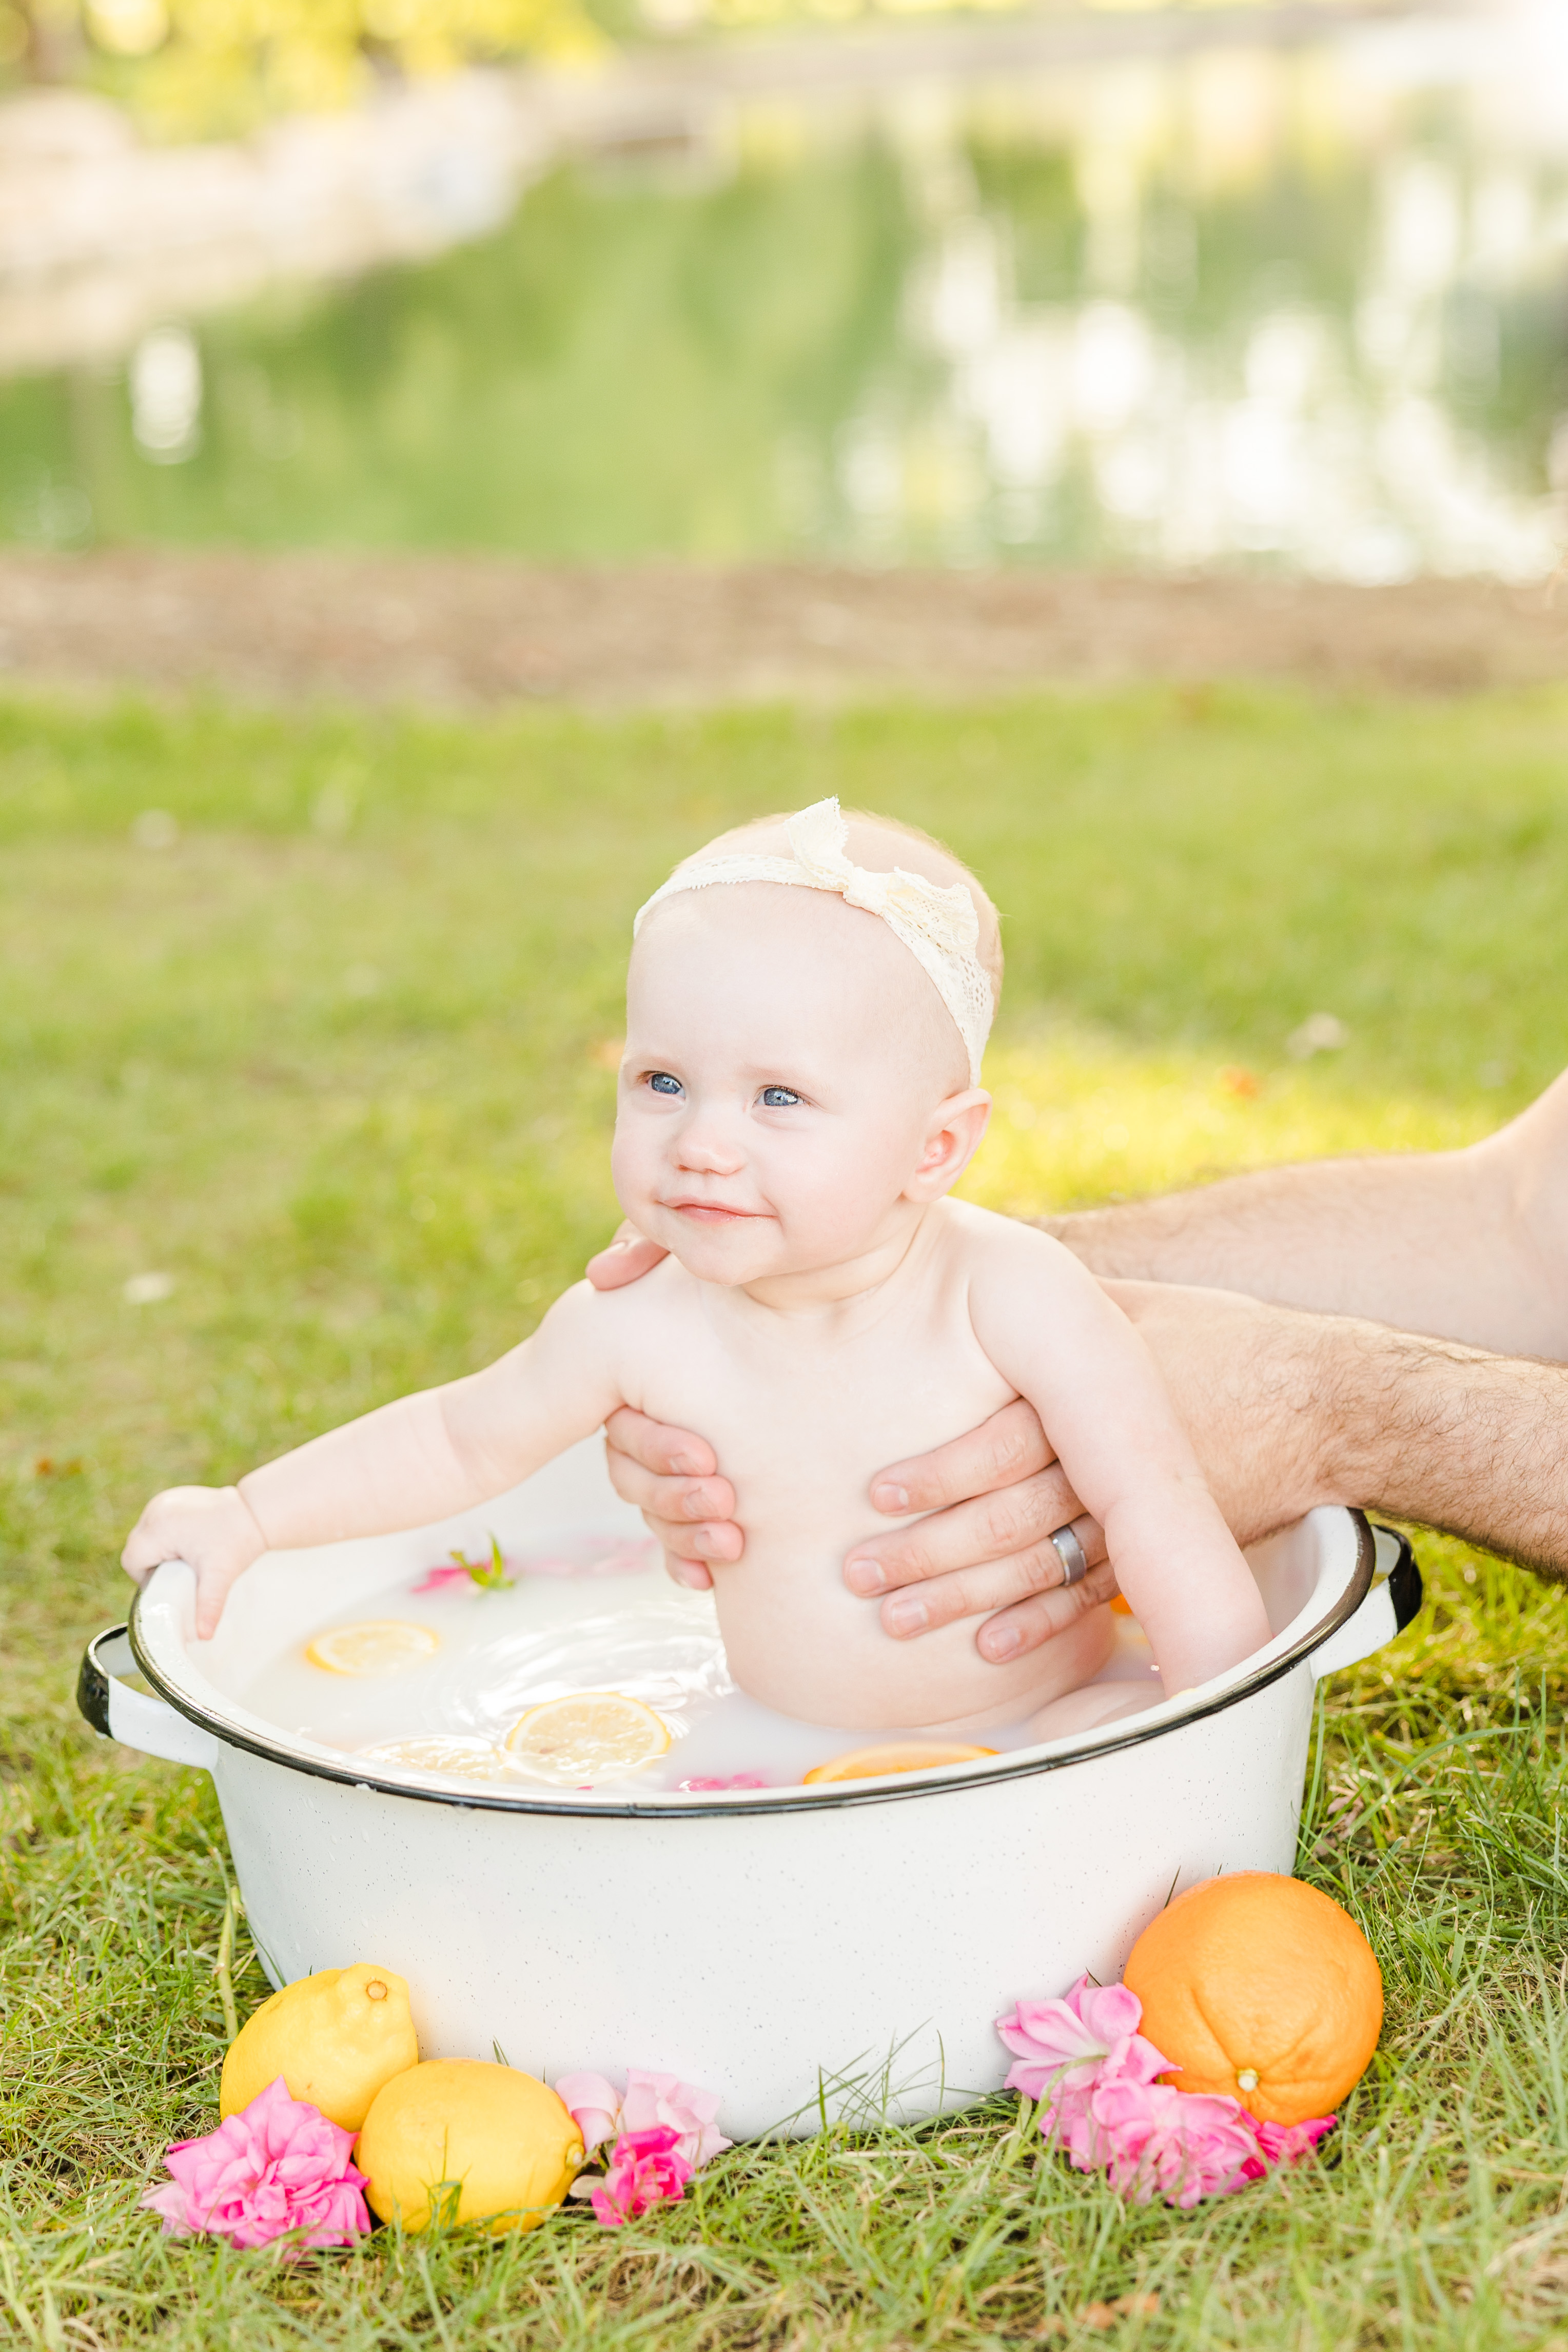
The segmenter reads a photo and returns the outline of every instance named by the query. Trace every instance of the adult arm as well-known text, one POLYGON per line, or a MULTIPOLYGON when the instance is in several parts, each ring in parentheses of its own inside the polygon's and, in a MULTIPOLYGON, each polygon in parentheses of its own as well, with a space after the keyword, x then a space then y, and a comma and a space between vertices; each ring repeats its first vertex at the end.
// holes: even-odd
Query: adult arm
POLYGON ((1321 1313, 1350 1315, 1512 1356, 1568 1360, 1568 1071, 1522 1114, 1480 1144, 1450 1152, 1368 1157, 1289 1166, 1224 1179, 1196 1191, 1041 1222, 1100 1276, 1215 1286, 1321 1313))

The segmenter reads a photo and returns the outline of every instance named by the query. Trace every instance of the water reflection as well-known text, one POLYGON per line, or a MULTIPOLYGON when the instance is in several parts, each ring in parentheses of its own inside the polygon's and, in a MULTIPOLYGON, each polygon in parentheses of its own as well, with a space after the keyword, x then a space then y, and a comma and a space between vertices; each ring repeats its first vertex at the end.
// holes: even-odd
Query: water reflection
POLYGON ((819 555, 879 562, 1243 562, 1377 582, 1426 570, 1538 576, 1558 562, 1568 480, 1568 55, 1549 57, 1556 18, 1543 13, 1531 31, 1483 25, 1366 33, 1288 52, 1237 49, 1082 68, 957 91, 906 85, 870 100, 733 105, 706 148, 670 163, 562 169, 533 191, 503 232, 440 260, 156 331, 126 363, 0 386, 0 525, 14 539, 73 545, 97 538, 498 549, 543 559, 819 555))

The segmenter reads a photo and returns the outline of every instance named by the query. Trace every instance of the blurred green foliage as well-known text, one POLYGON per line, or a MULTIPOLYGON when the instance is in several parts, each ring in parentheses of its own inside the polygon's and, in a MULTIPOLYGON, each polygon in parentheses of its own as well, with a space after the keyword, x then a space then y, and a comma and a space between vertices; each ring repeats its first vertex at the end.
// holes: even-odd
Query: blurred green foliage
POLYGON ((597 28, 578 0, 0 0, 0 68, 38 80, 92 79, 129 103, 149 129, 162 136, 187 137, 241 132, 273 113, 339 108, 368 94, 379 72, 415 76, 448 71, 465 63, 528 55, 564 58, 592 54, 601 43, 597 28))

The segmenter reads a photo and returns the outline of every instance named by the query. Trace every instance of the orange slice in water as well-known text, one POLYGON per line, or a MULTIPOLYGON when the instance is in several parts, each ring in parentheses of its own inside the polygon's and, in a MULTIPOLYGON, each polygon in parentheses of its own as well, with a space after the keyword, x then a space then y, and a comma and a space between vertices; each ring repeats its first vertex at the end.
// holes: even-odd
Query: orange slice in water
POLYGON ((807 1784, 846 1781, 864 1778, 890 1776, 975 1760, 995 1755, 998 1751, 987 1747, 963 1744, 902 1741, 850 1750, 805 1773, 803 1781, 807 1784))
POLYGON ((438 1635, 426 1626, 405 1621, 363 1621, 333 1627, 316 1636, 305 1648, 307 1661, 329 1672, 347 1676, 374 1677, 396 1674, 426 1662, 440 1646, 438 1635))
POLYGON ((508 1761, 515 1770, 562 1785, 591 1784, 598 1779, 617 1779, 639 1769, 669 1749, 670 1731, 659 1717, 643 1702, 617 1692, 570 1693, 527 1709, 505 1738, 508 1761))

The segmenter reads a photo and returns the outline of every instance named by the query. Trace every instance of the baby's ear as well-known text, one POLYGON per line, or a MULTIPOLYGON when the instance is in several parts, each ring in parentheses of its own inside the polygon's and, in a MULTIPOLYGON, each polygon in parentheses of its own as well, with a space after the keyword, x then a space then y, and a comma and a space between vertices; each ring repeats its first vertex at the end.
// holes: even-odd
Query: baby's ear
POLYGON ((927 1128, 919 1163, 904 1190, 905 1196, 923 1203, 942 1197, 960 1178, 979 1147, 988 1122, 993 1100, 986 1091, 975 1087, 946 1098, 935 1108, 927 1128))

